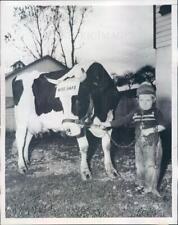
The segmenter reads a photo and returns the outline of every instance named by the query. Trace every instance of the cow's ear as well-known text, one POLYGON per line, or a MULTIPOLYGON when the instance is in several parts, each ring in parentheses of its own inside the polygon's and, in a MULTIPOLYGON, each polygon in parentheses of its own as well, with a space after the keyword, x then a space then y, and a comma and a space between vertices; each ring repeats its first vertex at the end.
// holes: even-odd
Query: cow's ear
POLYGON ((57 85, 58 81, 56 80, 45 77, 49 83, 51 83, 57 85))

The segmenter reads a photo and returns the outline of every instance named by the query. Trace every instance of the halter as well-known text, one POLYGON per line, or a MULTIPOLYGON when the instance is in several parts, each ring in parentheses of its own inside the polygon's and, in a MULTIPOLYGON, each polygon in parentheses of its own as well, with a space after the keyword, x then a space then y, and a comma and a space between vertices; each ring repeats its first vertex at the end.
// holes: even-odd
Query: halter
POLYGON ((72 123, 78 124, 86 127, 89 126, 90 126, 91 122, 92 124, 92 119, 94 106, 93 101, 90 95, 90 101, 88 109, 85 115, 86 116, 84 116, 80 119, 64 119, 62 122, 62 124, 67 122, 72 123), (87 122, 85 121, 88 120, 87 122))

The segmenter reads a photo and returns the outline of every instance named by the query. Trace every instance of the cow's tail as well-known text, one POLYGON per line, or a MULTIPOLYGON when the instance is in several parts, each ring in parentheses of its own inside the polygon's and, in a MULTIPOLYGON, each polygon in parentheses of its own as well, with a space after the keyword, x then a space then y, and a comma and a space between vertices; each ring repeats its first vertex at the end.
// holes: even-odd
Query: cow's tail
POLYGON ((28 131, 28 128, 26 128, 24 140, 24 143, 22 149, 22 155, 24 163, 26 169, 28 169, 27 163, 24 155, 24 151, 26 143, 28 131))
POLYGON ((22 173, 26 172, 28 168, 29 158, 29 145, 33 136, 31 132, 29 131, 27 125, 25 128, 25 126, 23 127, 17 128, 16 133, 16 140, 18 152, 18 164, 19 172, 22 173))

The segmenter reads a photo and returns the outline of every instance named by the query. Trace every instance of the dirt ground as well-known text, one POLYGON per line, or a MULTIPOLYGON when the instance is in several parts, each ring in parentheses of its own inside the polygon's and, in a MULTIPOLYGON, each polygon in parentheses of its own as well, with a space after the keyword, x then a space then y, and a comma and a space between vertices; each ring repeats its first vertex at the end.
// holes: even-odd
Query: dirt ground
POLYGON ((167 217, 171 216, 171 165, 169 165, 161 183, 160 190, 161 198, 154 197, 150 194, 144 195, 136 191, 134 183, 135 178, 134 151, 134 147, 116 149, 114 156, 116 168, 120 174, 115 180, 108 179, 105 172, 103 162, 103 153, 99 147, 92 159, 91 165, 93 180, 85 181, 81 180, 79 168, 80 166, 80 156, 75 139, 67 138, 61 138, 57 135, 40 138, 33 140, 31 147, 33 149, 31 159, 31 165, 26 175, 19 174, 17 170, 17 155, 16 148, 13 144, 14 138, 14 133, 7 133, 6 138, 6 218, 34 218, 53 217, 57 218, 66 217, 154 217, 167 217))

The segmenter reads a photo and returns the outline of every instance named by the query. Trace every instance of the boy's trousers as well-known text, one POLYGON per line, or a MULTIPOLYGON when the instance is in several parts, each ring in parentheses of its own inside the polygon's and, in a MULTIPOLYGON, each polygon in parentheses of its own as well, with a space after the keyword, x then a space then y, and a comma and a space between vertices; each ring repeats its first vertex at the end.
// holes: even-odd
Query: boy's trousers
POLYGON ((137 180, 139 185, 145 186, 145 188, 152 190, 157 190, 158 181, 160 172, 161 161, 162 157, 162 147, 160 137, 156 135, 157 136, 152 135, 152 137, 141 137, 141 136, 137 138, 135 146, 135 163, 137 176, 137 180))

